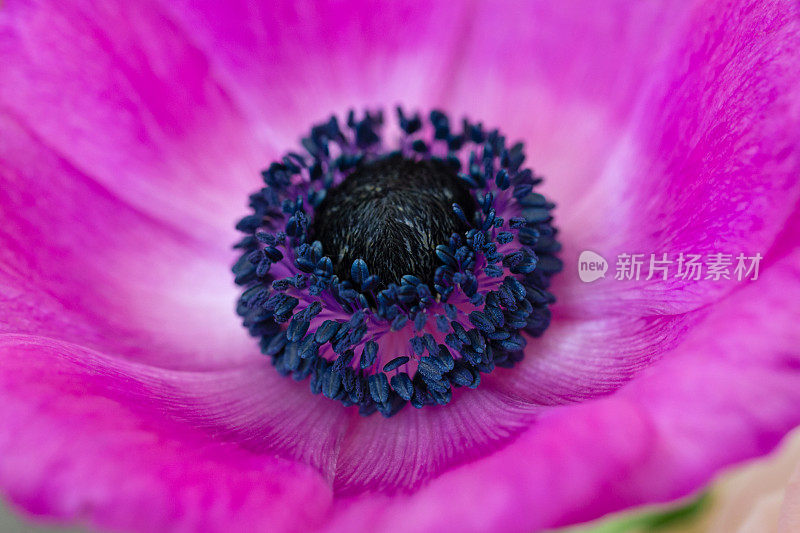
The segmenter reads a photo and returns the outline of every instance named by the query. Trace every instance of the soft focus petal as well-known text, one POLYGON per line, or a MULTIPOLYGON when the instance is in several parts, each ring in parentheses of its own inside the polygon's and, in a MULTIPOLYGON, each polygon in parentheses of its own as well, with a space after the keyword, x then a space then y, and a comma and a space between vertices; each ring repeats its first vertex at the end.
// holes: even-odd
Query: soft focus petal
POLYGON ((509 0, 480 4, 471 38, 465 45, 463 64, 453 86, 454 95, 443 95, 437 103, 451 110, 502 128, 511 139, 524 139, 529 164, 546 178, 544 188, 562 207, 558 213, 559 225, 598 179, 614 147, 620 140, 633 112, 632 104, 661 65, 665 56, 675 45, 690 6, 690 2, 628 2, 624 0, 607 2, 576 1, 565 3, 509 0))
MULTIPOLYGON (((195 482, 240 475, 240 453, 277 478, 264 489, 282 492, 283 463, 263 458, 277 454, 313 465, 322 475, 298 480, 315 493, 275 503, 288 513, 298 510, 320 517, 323 479, 344 499, 331 528, 456 527, 527 529, 594 517, 620 506, 675 497, 697 487, 719 466, 767 450, 795 420, 797 341, 770 309, 796 310, 797 295, 776 287, 797 284, 797 272, 777 258, 755 287, 735 293, 687 338, 682 337, 702 314, 685 314, 725 293, 703 287, 648 286, 648 291, 580 286, 566 273, 556 290, 563 303, 552 331, 531 347, 526 364, 462 395, 447 407, 404 411, 391 420, 361 418, 271 371, 242 332, 235 336, 227 282, 228 221, 272 153, 265 139, 289 148, 311 120, 346 106, 401 101, 425 107, 432 101, 510 129, 534 145, 532 164, 575 184, 553 190, 561 201, 568 265, 583 246, 627 240, 647 252, 671 252, 696 242, 705 250, 721 244, 767 250, 798 192, 787 179, 797 170, 796 62, 794 4, 766 4, 729 19, 715 17, 715 5, 664 16, 645 7, 623 15, 626 39, 617 40, 617 24, 608 18, 542 17, 550 8, 535 7, 526 26, 510 37, 500 31, 506 10, 467 14, 435 3, 430 11, 333 7, 316 17, 310 5, 269 7, 248 26, 233 23, 251 8, 136 7, 12 6, 0 13, 0 52, 15 58, 1 76, 2 125, 14 141, 1 151, 8 221, 0 281, 13 332, 39 333, 169 368, 206 368, 237 362, 227 375, 154 370, 69 345, 36 341, 37 349, 9 348, 8 389, 28 400, 9 404, 10 421, 43 396, 43 423, 31 425, 31 440, 45 442, 48 421, 64 419, 53 454, 88 461, 80 452, 115 435, 111 411, 70 448, 68 423, 95 419, 95 398, 107 398, 133 418, 143 409, 155 444, 162 429, 173 455, 151 463, 158 468, 176 462, 176 481, 194 471, 179 428, 193 444, 236 450, 214 458, 223 466, 195 482), (546 410, 542 407, 611 392, 681 339, 684 344, 615 397, 546 410), (354 492, 408 489, 469 460, 409 497, 355 496, 354 492), (456 93, 487 96, 485 110, 445 98, 456 84, 456 93), (509 79, 500 90, 490 64, 522 78, 532 58, 531 80, 509 79), (566 34, 588 36, 574 48, 558 49, 566 34), (631 231, 645 206, 660 216, 631 231), (521 50, 518 63, 497 61, 498 51, 521 50), (712 337, 723 327, 737 333, 727 345, 712 337), (676 135, 685 113, 690 115, 687 138, 676 135), (578 205, 577 194, 595 181, 594 192, 578 205), (20 377, 44 373, 29 391, 20 377), (528 108, 499 105, 500 100, 538 103, 528 108), (403 27, 386 40, 386 30, 400 17, 403 27), (546 109, 530 134, 523 127, 546 109), (83 413, 76 389, 89 398, 83 413), (493 24, 460 24, 497 17, 493 24), (559 61, 577 51, 575 63, 559 61), (701 100, 708 91, 720 101, 701 100), (462 55, 469 69, 457 70, 462 55)), ((88 494, 95 486, 78 468, 54 475, 38 469, 26 486, 8 488, 27 509, 77 517, 61 497, 76 483, 88 494), (47 499, 32 498, 42 486, 47 499)), ((86 512, 103 525, 131 525, 131 509, 102 498, 111 482, 101 477, 86 512)), ((126 465, 144 477, 138 495, 153 491, 146 453, 137 454, 126 465)), ((200 521, 216 508, 201 498, 179 510, 200 521)), ((230 483, 214 484, 209 502, 239 495, 230 483)), ((9 439, 6 465, 29 452, 9 439)), ((166 528, 157 498, 145 519, 166 528)), ((176 482, 161 488, 191 499, 194 489, 176 482)), ((126 446, 113 444, 90 457, 114 456, 126 446)), ((261 502, 258 493, 240 518, 245 524, 261 502)), ((247 481, 257 486, 262 477, 248 470, 247 481)))
POLYGON ((796 466, 791 479, 788 484, 782 505, 778 524, 780 533, 789 533, 800 530, 800 461, 796 466))
POLYGON ((179 25, 191 33, 194 40, 207 54, 216 73, 243 108, 258 120, 259 131, 284 148, 295 146, 298 138, 306 132, 310 124, 325 118, 332 112, 343 113, 351 107, 379 106, 391 111, 394 105, 401 102, 426 112, 440 95, 447 94, 453 78, 461 67, 460 60, 465 45, 470 39, 472 26, 479 23, 469 2, 424 2, 407 0, 377 3, 364 0, 346 1, 282 1, 262 3, 238 0, 222 3, 211 1, 165 3, 179 25))
POLYGON ((619 283, 613 280, 614 262, 618 253, 664 254, 725 252, 731 254, 765 252, 784 222, 800 192, 800 49, 800 20, 797 3, 788 1, 746 2, 644 2, 586 3, 516 2, 484 6, 478 18, 488 22, 477 26, 452 98, 441 103, 456 113, 467 113, 501 126, 512 137, 526 141, 529 163, 546 178, 542 191, 560 203, 555 215, 564 245, 565 274, 556 278, 554 290, 562 303, 553 312, 572 317, 607 315, 610 311, 627 314, 672 314, 698 308, 732 289, 732 283, 686 282, 619 283), (612 264, 606 279, 589 285, 579 283, 573 269, 582 250, 598 251, 612 264))
POLYGON ((490 528, 511 531, 528 531, 588 520, 617 509, 649 502, 673 500, 703 486, 720 467, 768 452, 789 429, 800 423, 796 407, 800 399, 800 337, 793 325, 793 317, 800 313, 800 256, 796 253, 775 265, 762 280, 722 301, 680 347, 609 398, 548 411, 505 448, 484 459, 456 469, 436 479, 412 497, 390 499, 354 498, 335 526, 349 521, 381 528, 401 520, 409 531, 426 531, 437 528, 478 531, 490 528), (722 338, 718 331, 730 332, 722 338))
POLYGON ((704 511, 706 515, 698 525, 687 530, 699 533, 758 533, 764 531, 777 531, 781 507, 787 493, 786 489, 793 471, 800 462, 800 432, 794 430, 773 453, 766 457, 760 458, 724 474, 720 480, 715 481, 709 491, 708 500, 711 506, 704 511))
POLYGON ((610 531, 630 531, 643 532, 655 529, 664 533, 760 533, 764 532, 795 533, 800 525, 796 520, 797 496, 792 478, 800 462, 800 429, 794 429, 772 453, 733 467, 727 470, 698 496, 691 496, 672 503, 634 508, 610 515, 589 523, 567 528, 564 533, 595 533, 610 531))
POLYGON ((191 44, 191 36, 169 21, 151 1, 137 4, 78 2, 6 2, 0 12, 0 54, 3 58, 3 68, 0 72, 0 109, 12 114, 48 146, 76 168, 141 211, 195 233, 207 243, 230 239, 228 228, 244 204, 244 198, 264 161, 264 143, 257 140, 245 110, 240 110, 216 80, 204 54, 191 44))
POLYGON ((104 529, 162 531, 214 531, 251 530, 302 531, 319 524, 323 513, 330 504, 330 490, 314 469, 216 440, 167 415, 168 410, 197 410, 174 391, 176 386, 204 384, 208 395, 225 385, 221 377, 155 371, 118 361, 74 346, 33 337, 4 335, 0 340, 0 357, 4 370, 0 382, 3 400, 0 410, 0 423, 4 429, 0 442, 0 485, 13 502, 34 513, 104 529))
MULTIPOLYGON (((554 279, 554 291, 560 301, 553 307, 554 323, 546 335, 529 343, 528 356, 516 369, 488 378, 516 396, 542 404, 589 397, 613 390, 673 346, 706 313, 703 307, 742 283, 738 281, 655 279, 624 282, 614 279, 614 258, 621 252, 677 256, 681 253, 765 254, 765 266, 776 259, 768 253, 800 194, 800 93, 800 20, 795 3, 741 3, 719 7, 703 3, 686 12, 678 9, 658 31, 644 31, 639 24, 657 23, 666 17, 647 18, 654 4, 620 5, 612 20, 594 16, 598 26, 591 31, 571 27, 579 17, 560 18, 548 8, 529 6, 506 10, 487 10, 497 26, 517 28, 513 21, 527 17, 540 21, 516 36, 529 39, 511 50, 524 49, 552 67, 552 98, 563 99, 565 94, 581 94, 576 102, 599 101, 622 104, 607 96, 606 78, 594 71, 597 63, 616 72, 623 94, 632 82, 642 94, 615 130, 614 121, 608 122, 610 135, 618 135, 616 148, 604 148, 609 160, 595 159, 589 175, 570 174, 570 182, 581 182, 584 198, 571 198, 560 186, 558 173, 543 185, 564 201, 558 213, 566 270, 554 279), (561 34, 582 33, 594 46, 579 40, 572 46, 577 66, 558 68, 559 49, 546 47, 550 19, 563 28, 561 34), (582 284, 574 271, 580 251, 600 251, 611 263, 606 279, 582 284), (608 37, 614 25, 622 25, 624 38, 638 40, 629 62, 618 60, 626 55, 613 49, 617 41, 608 37), (668 29, 673 31, 671 43, 658 41, 668 29), (581 86, 579 82, 598 78, 597 85, 581 86), (644 49, 662 57, 637 56, 644 49), (585 56, 598 52, 595 63, 585 56)), ((468 57, 473 69, 498 67, 510 86, 547 89, 549 78, 503 67, 499 47, 479 48, 468 57)), ((486 114, 516 120, 507 100, 502 100, 486 114)), ((525 138, 536 151, 537 139, 550 137, 535 121, 525 138)), ((565 133, 562 145, 577 146, 565 133)), ((463 105, 471 105, 465 84, 463 105)), ((787 240, 793 247, 798 241, 796 235, 787 240)))
POLYGON ((257 349, 242 331, 233 312, 235 296, 229 273, 229 242, 221 243, 216 248, 203 243, 194 235, 174 228, 126 204, 49 147, 19 121, 0 112, 0 128, 4 133, 4 142, 0 144, 0 219, 0 311, 3 317, 0 332, 28 333, 57 338, 162 366, 183 367, 205 367, 231 363, 255 356, 257 349))

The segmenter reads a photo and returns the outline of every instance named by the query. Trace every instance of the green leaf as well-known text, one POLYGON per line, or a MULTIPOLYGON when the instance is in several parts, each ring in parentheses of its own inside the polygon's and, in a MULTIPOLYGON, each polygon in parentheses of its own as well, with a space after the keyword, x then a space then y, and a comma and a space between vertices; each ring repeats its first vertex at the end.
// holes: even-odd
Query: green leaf
POLYGON ((685 504, 667 509, 651 510, 637 513, 629 511, 614 515, 608 518, 593 522, 589 525, 556 530, 562 533, 656 533, 668 530, 675 530, 682 526, 686 526, 699 519, 710 506, 712 498, 709 492, 705 492, 685 504))

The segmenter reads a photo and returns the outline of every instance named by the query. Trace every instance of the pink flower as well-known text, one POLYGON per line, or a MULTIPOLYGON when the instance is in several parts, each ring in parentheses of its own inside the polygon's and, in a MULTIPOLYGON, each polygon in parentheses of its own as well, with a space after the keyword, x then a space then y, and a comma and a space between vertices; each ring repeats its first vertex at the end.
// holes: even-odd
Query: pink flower
POLYGON ((669 500, 697 490, 724 465, 765 453, 800 420, 800 335, 795 323, 800 309, 800 182, 800 21, 795 1, 556 3, 334 3, 327 5, 155 2, 57 2, 33 5, 9 0, 0 9, 0 245, 0 486, 7 498, 33 515, 97 528, 142 531, 330 530, 533 530, 587 520, 627 506, 669 500), (390 417, 366 416, 277 373, 233 313, 239 294, 231 281, 235 225, 264 168, 296 148, 312 124, 351 109, 391 109, 398 103, 411 110, 445 109, 455 121, 465 116, 500 128, 510 141, 525 141, 528 165, 547 178, 537 190, 554 200, 565 271, 552 279, 552 322, 542 337, 528 338, 524 361, 484 375, 476 389, 456 388, 448 405, 405 408, 390 417), (574 270, 583 249, 612 260, 622 254, 763 255, 757 281, 675 277, 581 283, 574 270))

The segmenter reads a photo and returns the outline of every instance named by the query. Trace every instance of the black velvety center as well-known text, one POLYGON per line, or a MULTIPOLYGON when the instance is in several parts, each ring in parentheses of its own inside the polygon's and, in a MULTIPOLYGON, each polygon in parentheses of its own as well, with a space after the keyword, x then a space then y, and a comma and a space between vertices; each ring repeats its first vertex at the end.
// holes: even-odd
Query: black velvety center
POLYGON ((377 274, 383 284, 398 283, 403 275, 411 274, 432 286, 436 267, 440 264, 435 253, 436 246, 447 242, 453 232, 464 232, 465 226, 453 212, 452 205, 458 203, 470 221, 475 208, 471 193, 458 177, 457 172, 442 161, 434 160, 417 161, 396 155, 364 165, 357 169, 336 187, 331 189, 316 210, 310 231, 312 240, 320 240, 324 253, 334 262, 334 272, 342 279, 349 278, 351 265, 355 259, 364 259, 371 273, 377 274))
POLYGON ((426 118, 397 109, 398 142, 382 138, 383 113, 349 113, 343 123, 335 116, 312 127, 299 152, 290 151, 262 172, 264 185, 248 197, 251 210, 235 226, 245 235, 236 245, 242 254, 231 269, 242 291, 235 310, 279 373, 298 381, 308 379, 311 391, 356 408, 363 417, 378 412, 389 418, 408 405, 417 408, 450 403, 455 388, 474 388, 497 367, 510 368, 524 358, 527 336, 540 337, 550 323, 550 306, 556 299, 548 290, 550 278, 562 268, 552 213, 554 205, 534 189, 542 180, 523 165, 525 157, 523 144, 508 145, 502 132, 464 119, 454 129, 445 113, 435 110, 426 118))

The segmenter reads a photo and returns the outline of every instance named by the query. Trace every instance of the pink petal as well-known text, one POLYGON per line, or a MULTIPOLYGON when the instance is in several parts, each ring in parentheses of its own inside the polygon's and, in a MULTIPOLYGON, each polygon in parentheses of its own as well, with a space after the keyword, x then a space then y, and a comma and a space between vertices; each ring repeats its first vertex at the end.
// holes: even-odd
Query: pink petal
POLYGON ((234 236, 213 248, 193 234, 177 230, 124 203, 45 144, 18 121, 0 113, 0 127, 5 135, 0 147, 0 219, 0 312, 3 318, 0 331, 48 336, 166 367, 212 367, 258 357, 256 345, 245 335, 233 311, 236 296, 228 266, 233 255, 229 248, 234 236))
POLYGON ((546 178, 542 190, 560 204, 555 216, 564 244, 565 274, 554 279, 561 306, 553 311, 574 318, 606 316, 610 312, 625 314, 677 314, 702 307, 733 288, 735 284, 699 282, 626 284, 613 281, 615 259, 619 253, 663 254, 694 253, 765 253, 800 194, 800 64, 798 8, 795 3, 742 1, 728 5, 721 2, 618 2, 611 5, 585 1, 564 6, 547 2, 508 2, 501 8, 487 5, 481 12, 455 88, 455 96, 440 103, 457 113, 468 113, 500 126, 512 139, 521 138, 528 148, 528 163, 546 178), (607 279, 588 285, 579 282, 574 270, 582 250, 598 251, 612 264, 607 279))
POLYGON ((701 488, 722 466, 768 452, 789 429, 800 423, 797 404, 800 399, 800 337, 793 323, 800 310, 800 255, 796 252, 772 268, 764 278, 718 304, 704 322, 675 350, 612 397, 548 411, 507 447, 483 459, 444 474, 414 495, 398 498, 352 497, 331 531, 347 523, 350 530, 369 527, 379 530, 401 522, 408 531, 453 530, 482 530, 529 531, 587 520, 624 507, 674 499, 701 488))
POLYGON ((778 525, 779 529, 779 533, 791 533, 800 529, 800 466, 798 464, 786 489, 784 500, 781 507, 779 521, 778 525))
POLYGON ((330 503, 330 490, 313 468, 218 441, 167 414, 171 411, 193 411, 199 409, 174 391, 175 385, 194 386, 202 384, 210 396, 224 389, 225 376, 158 371, 118 361, 75 346, 36 337, 3 335, 0 339, 0 356, 4 370, 0 383, 3 400, 0 410, 0 483, 5 494, 30 513, 102 529, 162 531, 212 531, 251 530, 302 531, 318 525, 330 503))
POLYGON ((557 214, 562 217, 569 213, 599 178, 610 155, 624 133, 633 110, 632 105, 675 41, 689 6, 688 2, 609 2, 575 1, 567 3, 511 0, 478 6, 471 37, 465 44, 463 64, 454 83, 454 95, 443 95, 437 104, 501 128, 511 138, 525 140, 528 156, 527 163, 546 177, 546 191, 564 207, 557 214))
POLYGON ((272 141, 285 148, 296 146, 298 137, 306 133, 310 124, 326 117, 332 112, 345 113, 350 107, 379 106, 391 112, 397 103, 420 107, 427 113, 433 100, 445 93, 460 66, 459 60, 474 20, 468 6, 459 2, 402 0, 379 5, 365 0, 341 2, 315 2, 311 5, 299 5, 293 1, 255 2, 237 0, 221 4, 213 1, 191 2, 165 2, 178 24, 191 32, 193 39, 207 54, 215 71, 244 109, 254 116, 272 141))
POLYGON ((191 44, 192 37, 166 19, 151 1, 134 7, 126 3, 52 2, 29 4, 15 1, 0 11, 0 51, 5 61, 0 77, 0 106, 69 163, 135 208, 198 235, 201 239, 215 242, 230 238, 227 230, 241 210, 247 194, 254 186, 265 157, 265 143, 257 137, 252 122, 217 81, 205 55, 191 44))
MULTIPOLYGON (((758 8, 744 14, 740 28, 714 16, 716 5, 671 18, 632 12, 622 45, 608 23, 583 29, 572 17, 554 18, 552 24, 527 24, 546 34, 517 49, 540 64, 532 73, 555 71, 538 86, 510 78, 511 86, 493 89, 480 54, 465 53, 469 70, 451 69, 465 40, 498 53, 496 27, 424 24, 403 9, 384 15, 357 6, 343 15, 335 8, 317 21, 278 6, 253 32, 224 15, 169 7, 172 24, 157 9, 112 8, 91 16, 73 6, 15 7, 0 11, 0 49, 14 59, 1 74, 2 129, 13 141, 0 147, 4 181, 3 214, 14 230, 5 232, 0 286, 12 331, 34 332, 172 368, 212 367, 238 362, 227 374, 154 370, 69 345, 36 340, 37 348, 8 348, 8 411, 11 422, 37 406, 28 426, 14 422, 30 451, 9 438, 5 464, 14 466, 14 457, 69 457, 84 467, 2 475, 15 499, 28 508, 72 518, 86 504, 100 526, 132 527, 134 510, 153 528, 168 526, 162 506, 200 521, 215 511, 220 525, 229 509, 200 504, 171 507, 170 492, 189 499, 197 486, 212 491, 209 502, 242 496, 263 479, 238 465, 241 455, 275 476, 265 490, 283 491, 284 463, 263 457, 274 452, 312 464, 341 496, 353 490, 411 488, 453 466, 472 461, 395 503, 380 496, 353 496, 334 525, 371 527, 407 523, 409 529, 481 525, 526 529, 591 517, 623 505, 664 498, 693 489, 718 466, 766 450, 795 419, 796 359, 783 322, 766 339, 755 336, 774 309, 790 310, 795 294, 761 295, 764 285, 732 296, 710 316, 711 332, 736 326, 735 349, 750 356, 743 361, 713 345, 715 357, 697 352, 713 340, 699 329, 671 356, 613 398, 545 411, 541 407, 609 392, 647 364, 664 344, 680 341, 686 313, 723 296, 731 288, 648 286, 648 291, 587 288, 565 273, 556 289, 563 302, 558 324, 536 345, 518 376, 507 372, 443 409, 402 412, 397 420, 359 419, 270 370, 228 314, 227 227, 259 165, 274 155, 264 138, 287 147, 314 117, 349 104, 444 101, 450 79, 490 99, 553 104, 531 135, 519 121, 537 118, 514 107, 520 120, 488 108, 482 117, 524 137, 551 157, 543 168, 576 184, 552 190, 560 200, 574 198, 597 175, 595 194, 563 208, 568 265, 581 248, 616 236, 652 251, 672 251, 689 244, 769 247, 798 193, 788 177, 797 172, 795 21, 789 15, 768 17, 758 8), (148 452, 123 455, 127 444, 110 442, 116 428, 147 424, 148 452), (558 45, 571 32, 592 37, 576 47, 584 73, 560 62, 558 45), (144 479, 123 496, 138 505, 132 511, 110 490, 129 468, 144 479), (209 446, 218 467, 192 479, 195 447, 209 446), (67 436, 84 414, 76 390, 87 396, 88 421, 98 420, 73 447, 67 436), (147 467, 162 445, 169 451, 153 465, 180 469, 162 488, 147 467), (96 487, 83 461, 109 456, 126 468, 105 465, 96 487), (747 84, 738 88, 727 75, 708 88, 700 83, 728 63, 747 84), (395 42, 381 39, 397 16, 405 22, 395 42), (701 39, 713 38, 741 54, 731 59, 701 39), (630 231, 646 206, 661 217, 630 231), (48 423, 57 428, 57 450, 37 448, 47 442, 48 423), (685 113, 691 117, 687 139, 672 136, 685 113), (694 97, 708 89, 724 99, 710 106, 694 97), (584 160, 556 146, 573 146, 578 131, 584 160), (82 489, 75 505, 62 500, 75 484, 82 489), (624 107, 630 97, 649 85, 634 108, 624 107), (448 49, 446 54, 429 53, 429 40, 448 49), (98 406, 121 408, 120 422, 98 406), (737 446, 706 449, 704 439, 737 446), (690 221, 685 235, 664 232, 690 221), (596 91, 575 84, 595 76, 596 91), (729 419, 707 419, 727 410, 738 412, 729 419), (687 450, 701 450, 703 461, 692 461, 687 450), (780 390, 767 408, 757 402, 780 390), (744 308, 760 311, 753 317, 735 314, 744 308), (556 141, 542 142, 550 125, 556 141), (618 55, 631 47, 630 65, 618 55), (598 103, 617 93, 607 110, 598 103), (314 92, 329 81, 334 92, 314 92), (211 486, 214 476, 234 482, 211 486), (648 71, 662 60, 669 70, 648 71), (724 123, 733 135, 709 127, 724 123), (95 442, 110 446, 90 455, 95 442), (607 73, 610 58, 622 65, 607 73), (687 57, 697 62, 686 74, 687 57), (193 40, 180 38, 193 27, 193 40)), ((265 508, 261 491, 237 518, 251 525, 278 511, 309 513, 307 527, 321 515, 322 481, 298 466, 310 493, 265 508)), ((780 284, 798 281, 771 257, 780 284)))

